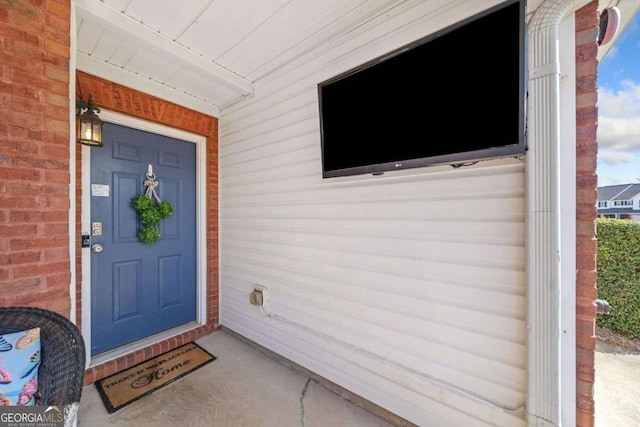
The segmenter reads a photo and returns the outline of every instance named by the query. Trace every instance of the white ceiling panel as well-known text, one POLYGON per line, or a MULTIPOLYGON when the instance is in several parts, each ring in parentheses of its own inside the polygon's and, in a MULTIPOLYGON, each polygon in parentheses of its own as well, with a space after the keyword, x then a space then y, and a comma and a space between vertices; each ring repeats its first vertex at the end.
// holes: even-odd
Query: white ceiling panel
POLYGON ((197 14, 187 14, 183 11, 180 19, 176 19, 172 24, 158 30, 172 39, 194 51, 202 53, 189 43, 189 37, 196 38, 198 32, 205 41, 211 42, 214 38, 219 37, 219 28, 220 22, 224 22, 227 15, 236 7, 240 0, 214 0, 215 8, 210 0, 202 9, 192 8, 199 11, 197 14), (192 31, 192 35, 186 38, 184 34, 192 31))
POLYGON ((186 94, 190 94, 196 98, 204 101, 213 99, 217 100, 216 105, 222 107, 237 100, 238 98, 237 92, 219 84, 214 84, 207 78, 199 73, 193 72, 182 67, 181 69, 165 81, 165 85, 176 88, 186 94))
POLYGON ((214 0, 184 0, 180 1, 170 0, 166 0, 171 6, 171 11, 168 7, 164 12, 164 17, 162 20, 160 14, 156 17, 146 17, 145 21, 147 25, 174 40, 183 34, 193 23, 209 6, 214 0))
MULTIPOLYGON (((291 34, 306 34, 310 23, 318 24, 323 21, 324 16, 317 16, 317 10, 311 2, 295 1, 288 4, 262 25, 256 28, 252 33, 237 44, 234 49, 228 50, 217 59, 220 63, 244 76, 251 70, 266 63, 276 55, 289 49, 300 41, 291 34)), ((324 5, 328 11, 333 9, 343 0, 325 0, 324 5)))
POLYGON ((279 53, 274 55, 269 61, 248 72, 246 76, 250 80, 255 81, 260 79, 288 63, 296 58, 335 40, 342 35, 350 33, 367 22, 384 15, 394 8, 399 6, 420 3, 420 2, 408 2, 404 0, 386 0, 348 1, 344 0, 333 9, 315 10, 316 19, 311 20, 305 28, 299 31, 300 35, 294 38, 296 44, 289 49, 281 48, 279 53))
POLYGON ((114 53, 122 42, 123 40, 119 37, 112 33, 107 31, 103 31, 100 37, 96 43, 93 49, 90 54, 98 59, 109 60, 114 53))
POLYGON ((169 79, 176 74, 183 68, 179 63, 171 61, 171 60, 165 57, 154 54, 140 71, 141 75, 147 76, 152 79, 166 84, 169 79))
POLYGON ((199 95, 205 99, 216 99, 220 98, 220 107, 223 108, 240 100, 243 97, 238 97, 236 93, 227 88, 226 87, 214 84, 207 87, 203 87, 199 94, 199 95))
MULTIPOLYGON (((142 1, 133 1, 128 4, 123 11, 123 13, 141 23, 147 25, 148 20, 153 20, 154 15, 166 13, 167 7, 171 7, 171 2, 164 0, 144 0, 142 1)), ((180 2, 172 2, 176 4, 180 2)))
POLYGON ((126 69, 131 72, 136 74, 140 74, 141 70, 145 68, 149 62, 151 62, 156 54, 150 50, 141 48, 137 51, 136 55, 132 57, 126 66, 126 69))
MULTIPOLYGON (((364 4, 368 4, 369 10, 376 8, 378 3, 388 4, 389 0, 370 1, 366 0, 344 2, 344 0, 325 0, 321 12, 309 2, 299 1, 290 5, 244 40, 237 46, 220 57, 218 61, 226 67, 233 70, 253 81, 258 79, 265 73, 272 71, 272 67, 276 67, 305 52, 314 45, 312 41, 314 37, 320 35, 323 40, 330 36, 326 31, 338 20, 358 9, 364 4), (286 31, 278 31, 277 28, 286 28, 286 31), (253 73, 262 68, 263 72, 253 73), (292 33, 299 36, 293 37, 292 33)), ((340 31, 337 26, 335 30, 340 31)))
POLYGON ((182 68, 179 73, 177 73, 167 79, 166 84, 170 86, 182 88, 186 93, 198 93, 210 85, 210 80, 201 74, 182 68))
POLYGON ((102 0, 105 4, 111 7, 116 10, 121 11, 121 12, 125 10, 126 6, 130 3, 130 0, 102 0))
POLYGON ((82 19, 78 19, 76 28, 77 36, 77 45, 76 47, 78 51, 90 54, 93 50, 94 47, 101 36, 103 31, 101 28, 98 28, 82 19))
MULTIPOLYGON (((293 0, 272 0, 266 1, 242 0, 234 7, 228 8, 222 16, 218 14, 215 7, 211 7, 204 12, 199 20, 182 35, 177 41, 214 60, 232 48, 267 22, 287 4, 293 0)), ((275 32, 284 30, 282 28, 271 28, 275 32)))
POLYGON ((123 40, 114 52, 112 56, 107 61, 118 67, 126 67, 129 63, 135 56, 140 48, 139 46, 130 42, 123 40))

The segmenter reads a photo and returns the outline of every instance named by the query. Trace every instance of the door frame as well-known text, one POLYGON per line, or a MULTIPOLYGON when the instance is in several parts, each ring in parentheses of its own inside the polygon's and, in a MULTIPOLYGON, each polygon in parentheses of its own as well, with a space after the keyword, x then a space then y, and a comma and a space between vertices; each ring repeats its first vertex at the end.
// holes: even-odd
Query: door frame
MULTIPOLYGON (((83 248, 81 257, 82 267, 82 280, 81 284, 82 300, 82 334, 86 343, 87 359, 87 367, 97 366, 108 361, 196 328, 206 325, 207 302, 206 295, 207 272, 206 233, 207 227, 206 208, 207 192, 206 137, 189 132, 101 108, 100 116, 103 121, 181 140, 195 144, 196 148, 196 302, 196 317, 195 321, 177 327, 134 342, 101 354, 96 357, 91 357, 91 253, 89 248, 83 248)), ((82 193, 81 226, 82 234, 90 234, 91 210, 91 193, 90 189, 91 173, 91 149, 101 149, 82 146, 82 193)))

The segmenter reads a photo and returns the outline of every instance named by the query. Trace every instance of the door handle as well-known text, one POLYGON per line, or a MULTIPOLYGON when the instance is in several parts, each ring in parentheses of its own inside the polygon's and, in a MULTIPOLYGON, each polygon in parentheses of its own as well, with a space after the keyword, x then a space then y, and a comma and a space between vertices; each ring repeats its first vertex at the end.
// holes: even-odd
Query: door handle
POLYGON ((91 252, 94 253, 101 253, 103 250, 104 249, 102 244, 93 244, 95 245, 91 246, 91 252))

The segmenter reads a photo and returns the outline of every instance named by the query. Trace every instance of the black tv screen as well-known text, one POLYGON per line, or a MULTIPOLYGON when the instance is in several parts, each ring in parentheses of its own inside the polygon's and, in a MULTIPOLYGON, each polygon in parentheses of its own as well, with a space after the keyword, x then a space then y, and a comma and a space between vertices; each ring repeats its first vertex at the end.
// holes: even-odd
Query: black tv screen
POLYGON ((322 149, 323 178, 372 173, 439 164, 460 164, 484 159, 522 155, 525 149, 525 0, 506 2, 328 80, 318 84, 322 149))

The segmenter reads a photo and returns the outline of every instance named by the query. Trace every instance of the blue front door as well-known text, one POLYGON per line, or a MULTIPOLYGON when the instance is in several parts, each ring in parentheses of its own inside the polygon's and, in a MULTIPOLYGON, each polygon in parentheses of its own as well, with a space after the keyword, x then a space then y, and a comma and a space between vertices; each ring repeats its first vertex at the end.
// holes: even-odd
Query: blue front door
POLYGON ((105 124, 103 130, 104 147, 91 149, 91 212, 92 234, 100 228, 90 243, 102 245, 102 251, 91 253, 91 354, 95 355, 195 320, 196 316, 196 211, 195 144, 113 124, 105 124), (150 245, 140 242, 137 236, 140 226, 136 211, 131 207, 131 198, 145 192, 144 181, 150 163, 159 185, 156 190, 161 200, 170 202, 174 209, 173 215, 160 222, 162 236, 159 241, 150 245))

